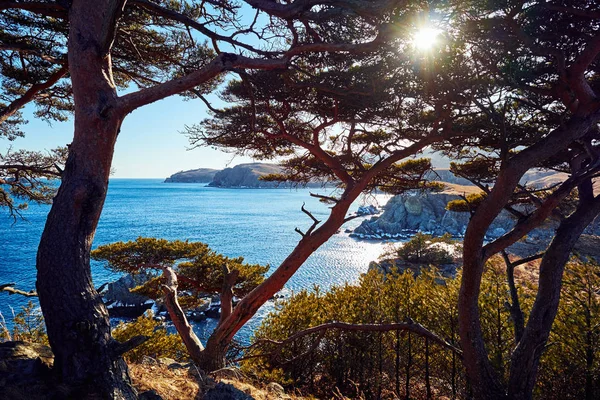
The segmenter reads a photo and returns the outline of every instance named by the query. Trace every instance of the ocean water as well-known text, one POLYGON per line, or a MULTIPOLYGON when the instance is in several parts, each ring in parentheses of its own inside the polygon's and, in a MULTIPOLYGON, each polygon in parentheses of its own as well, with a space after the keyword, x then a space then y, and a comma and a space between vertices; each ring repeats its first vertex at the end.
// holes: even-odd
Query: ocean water
MULTIPOLYGON (((111 179, 107 198, 94 241, 94 247, 116 241, 133 240, 141 236, 206 242, 214 250, 229 256, 243 256, 247 262, 269 264, 274 270, 296 245, 301 236, 293 230, 297 227, 304 231, 311 225, 311 221, 300 209, 303 203, 321 221, 328 216, 328 206, 309 195, 310 191, 328 194, 334 189, 228 189, 207 187, 203 184, 166 184, 158 179, 111 179)), ((354 282, 367 270, 369 262, 378 258, 385 248, 383 243, 357 240, 349 237, 344 229, 356 227, 362 221, 362 217, 349 222, 325 244, 313 254, 288 283, 283 292, 288 293, 317 285, 325 288, 346 282, 354 282)), ((49 209, 49 205, 32 205, 24 213, 26 220, 14 222, 4 210, 0 210, 0 283, 15 282, 21 290, 35 289, 35 260, 37 247, 49 209)), ((28 299, 0 292, 0 311, 8 321, 28 299)), ((93 263, 92 270, 95 286, 117 279, 119 275, 107 270, 101 263, 93 263)), ((272 304, 266 304, 239 334, 241 340, 246 341, 265 314, 272 309, 272 304)), ((360 198, 350 211, 354 211, 362 204, 384 205, 389 197, 384 194, 360 198)), ((199 335, 205 338, 214 327, 216 320, 195 326, 199 335)))

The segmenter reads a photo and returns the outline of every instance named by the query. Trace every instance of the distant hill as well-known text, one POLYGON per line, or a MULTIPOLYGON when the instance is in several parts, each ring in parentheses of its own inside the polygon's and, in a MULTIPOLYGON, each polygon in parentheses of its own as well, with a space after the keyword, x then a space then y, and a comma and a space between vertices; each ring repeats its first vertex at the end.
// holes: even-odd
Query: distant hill
POLYGON ((178 172, 165 179, 164 183, 207 183, 212 181, 214 177, 221 170, 206 168, 201 168, 197 169, 178 172))
POLYGON ((281 173, 283 170, 279 165, 264 163, 249 163, 247 164, 240 164, 232 168, 227 168, 216 173, 213 179, 208 186, 217 187, 229 187, 252 188, 269 188, 281 185, 276 182, 269 182, 258 179, 264 175, 281 173))

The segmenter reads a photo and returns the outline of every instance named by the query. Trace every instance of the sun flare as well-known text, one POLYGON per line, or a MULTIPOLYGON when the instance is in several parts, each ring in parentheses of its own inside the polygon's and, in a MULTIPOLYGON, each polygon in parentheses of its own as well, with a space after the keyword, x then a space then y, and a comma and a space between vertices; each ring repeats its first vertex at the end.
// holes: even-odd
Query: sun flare
POLYGON ((426 50, 430 49, 437 43, 439 34, 440 34, 441 30, 436 28, 428 27, 423 27, 416 32, 413 37, 413 43, 415 47, 421 50, 426 50))

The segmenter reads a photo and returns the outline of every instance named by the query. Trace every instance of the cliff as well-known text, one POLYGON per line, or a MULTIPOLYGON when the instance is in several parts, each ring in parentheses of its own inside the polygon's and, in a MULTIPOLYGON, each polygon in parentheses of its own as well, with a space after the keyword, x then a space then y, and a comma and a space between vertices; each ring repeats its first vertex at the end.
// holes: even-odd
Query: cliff
MULTIPOLYGON (((383 240, 388 239, 406 239, 418 231, 438 236, 448 233, 456 237, 463 237, 470 218, 469 213, 448 211, 446 207, 448 202, 460 198, 459 194, 469 194, 479 190, 472 186, 463 186, 455 184, 446 184, 447 189, 443 192, 435 193, 429 192, 407 193, 392 197, 385 206, 382 214, 363 221, 351 234, 351 236, 363 239, 383 240)), ((496 238, 511 230, 516 221, 513 215, 503 210, 491 225, 487 233, 488 239, 496 238)), ((553 235, 558 224, 557 220, 548 220, 543 224, 526 235, 530 241, 537 242, 548 241, 553 235)), ((597 217, 583 232, 588 235, 600 235, 600 217, 597 217)), ((527 214, 533 210, 527 210, 526 206, 521 206, 519 210, 527 214)))
POLYGON ((183 171, 176 173, 165 179, 164 183, 204 183, 211 182, 215 175, 221 170, 206 168, 200 168, 198 169, 183 171))
MULTIPOLYGON (((469 191, 473 191, 474 187, 465 187, 458 185, 451 185, 452 189, 437 193, 428 192, 420 193, 408 193, 392 197, 384 208, 384 212, 378 217, 374 217, 364 221, 354 231, 351 235, 358 238, 371 239, 407 238, 417 231, 439 236, 448 233, 457 237, 463 236, 470 217, 469 213, 446 211, 447 202, 461 198, 456 191, 462 188, 469 191)), ((488 237, 498 237, 510 230, 514 224, 514 218, 507 211, 502 211, 492 224, 488 233, 488 237)))
POLYGON ((282 168, 276 164, 258 163, 251 163, 247 164, 241 164, 231 168, 227 168, 216 173, 213 179, 208 186, 217 187, 223 187, 227 188, 231 187, 254 188, 271 188, 280 186, 279 182, 270 182, 259 180, 260 177, 265 175, 281 173, 282 168))

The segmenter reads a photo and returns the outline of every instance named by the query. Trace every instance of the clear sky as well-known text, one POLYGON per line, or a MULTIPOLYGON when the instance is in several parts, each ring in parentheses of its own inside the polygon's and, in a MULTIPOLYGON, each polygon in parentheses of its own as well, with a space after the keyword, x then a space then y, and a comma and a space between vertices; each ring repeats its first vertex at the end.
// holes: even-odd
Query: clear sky
MULTIPOLYGON (((181 133, 186 125, 197 123, 208 116, 206 107, 201 100, 184 101, 181 97, 174 96, 138 109, 126 117, 117 141, 113 162, 114 178, 165 178, 178 171, 200 168, 211 168, 220 169, 230 166, 253 161, 250 157, 237 156, 207 147, 189 149, 188 139, 181 133)), ((73 136, 73 122, 72 118, 67 122, 49 124, 33 117, 33 105, 23 109, 25 118, 30 122, 22 127, 26 134, 25 138, 18 138, 14 141, 0 140, 0 151, 5 151, 6 147, 12 145, 14 150, 21 149, 44 151, 71 143, 73 136)), ((439 167, 447 167, 449 161, 433 156, 433 165, 439 167)), ((219 104, 217 97, 213 95, 207 97, 219 104)))
MULTIPOLYGON (((184 126, 196 123, 207 117, 206 106, 199 100, 184 101, 181 97, 175 96, 141 108, 126 117, 117 141, 113 164, 115 178, 165 178, 178 171, 199 168, 223 168, 246 162, 252 162, 251 158, 238 156, 206 147, 189 150, 188 140, 182 133, 184 126)), ((25 138, 18 138, 12 142, 0 140, 0 149, 4 151, 7 146, 12 145, 14 149, 47 150, 70 143, 73 137, 73 119, 65 123, 54 123, 50 126, 44 121, 36 120, 32 113, 34 107, 30 106, 24 109, 24 116, 30 122, 22 127, 26 134, 25 138)))
MULTIPOLYGON (((238 156, 208 147, 189 149, 188 139, 181 133, 185 126, 199 122, 208 116, 205 104, 200 100, 184 101, 180 96, 174 96, 141 108, 126 117, 117 142, 113 162, 114 178, 165 178, 178 171, 200 168, 214 168, 218 169, 254 161, 250 158, 238 156)), ((50 124, 36 119, 33 115, 34 106, 30 105, 23 110, 25 118, 30 122, 21 128, 27 135, 23 138, 18 138, 14 141, 0 140, 0 151, 4 152, 9 145, 16 149, 22 149, 43 151, 71 143, 73 136, 73 123, 72 118, 67 122, 50 124)), ((433 156, 433 164, 437 167, 448 167, 448 160, 433 156)), ((215 94, 206 96, 216 107, 224 105, 215 94)), ((422 40, 429 46, 436 37, 431 34, 422 40)), ((254 12, 243 13, 247 23, 251 23, 254 12)), ((248 42, 253 45, 253 35, 248 42)))

